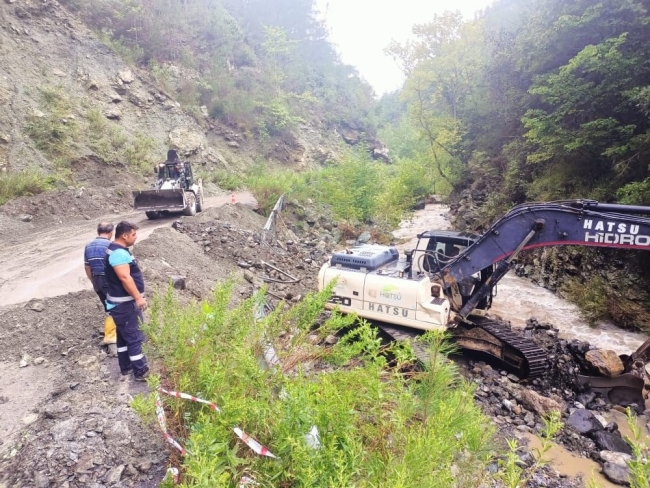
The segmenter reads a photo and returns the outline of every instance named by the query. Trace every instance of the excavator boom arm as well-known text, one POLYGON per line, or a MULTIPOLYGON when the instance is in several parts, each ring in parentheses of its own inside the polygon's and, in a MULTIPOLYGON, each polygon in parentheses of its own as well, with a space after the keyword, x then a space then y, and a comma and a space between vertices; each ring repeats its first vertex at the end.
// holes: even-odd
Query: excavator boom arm
POLYGON ((630 249, 650 250, 650 207, 603 204, 594 201, 575 200, 569 201, 518 205, 502 217, 460 255, 445 266, 440 273, 443 283, 453 284, 466 278, 495 263, 499 263, 492 277, 475 291, 470 304, 461 311, 463 318, 471 311, 471 307, 487 294, 507 272, 511 261, 520 251, 540 247, 564 245, 573 245, 630 249))

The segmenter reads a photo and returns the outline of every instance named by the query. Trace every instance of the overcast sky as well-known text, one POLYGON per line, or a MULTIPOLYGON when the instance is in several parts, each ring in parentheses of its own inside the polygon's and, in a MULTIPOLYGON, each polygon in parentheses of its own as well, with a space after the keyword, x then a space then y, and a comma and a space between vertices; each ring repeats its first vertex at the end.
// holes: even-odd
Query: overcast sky
POLYGON ((329 30, 331 42, 336 45, 344 63, 356 66, 361 75, 370 83, 378 95, 401 87, 403 76, 394 61, 383 53, 384 48, 394 39, 402 43, 412 35, 411 29, 414 24, 425 23, 433 18, 434 13, 440 14, 447 10, 460 10, 466 19, 472 19, 476 11, 485 8, 492 0, 317 0, 318 7, 325 19, 329 30))

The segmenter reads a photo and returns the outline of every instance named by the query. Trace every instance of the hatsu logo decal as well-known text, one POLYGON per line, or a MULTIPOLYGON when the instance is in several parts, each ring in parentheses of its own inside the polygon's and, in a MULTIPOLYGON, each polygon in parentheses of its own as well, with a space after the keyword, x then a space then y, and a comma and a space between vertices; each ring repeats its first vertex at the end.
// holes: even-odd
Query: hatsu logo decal
POLYGON ((640 230, 640 226, 636 224, 631 224, 607 221, 595 221, 591 219, 585 219, 583 228, 587 230, 585 233, 585 242, 592 242, 596 243, 644 246, 650 246, 650 235, 639 234, 640 230))

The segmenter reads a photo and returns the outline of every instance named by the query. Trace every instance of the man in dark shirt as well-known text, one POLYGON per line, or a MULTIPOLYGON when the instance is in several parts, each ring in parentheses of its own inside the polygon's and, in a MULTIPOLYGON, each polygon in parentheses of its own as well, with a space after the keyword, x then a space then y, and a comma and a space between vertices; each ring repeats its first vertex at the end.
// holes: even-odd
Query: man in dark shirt
POLYGON ((115 325, 106 308, 106 297, 107 285, 105 277, 105 267, 106 251, 111 241, 114 227, 112 223, 104 222, 99 222, 97 229, 98 237, 85 246, 84 259, 84 267, 87 276, 92 283, 95 291, 99 298, 106 313, 104 328, 104 336, 103 345, 116 344, 116 332, 115 325))
POLYGON ((137 225, 122 220, 115 229, 115 241, 108 246, 105 261, 107 287, 107 307, 117 326, 117 350, 119 366, 122 374, 127 375, 132 372, 136 381, 145 381, 149 373, 146 356, 142 353, 142 344, 146 338, 140 329, 140 324, 144 319, 143 312, 147 307, 147 302, 144 296, 145 289, 144 278, 136 260, 130 252, 128 248, 134 245, 137 238, 137 225))

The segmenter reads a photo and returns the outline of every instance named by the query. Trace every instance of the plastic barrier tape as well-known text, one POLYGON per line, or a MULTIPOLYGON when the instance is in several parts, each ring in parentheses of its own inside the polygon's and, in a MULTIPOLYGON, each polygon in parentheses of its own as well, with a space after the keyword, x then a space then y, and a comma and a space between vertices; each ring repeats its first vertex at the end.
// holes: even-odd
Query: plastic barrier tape
MULTIPOLYGON (((165 414, 160 396, 156 392, 156 411, 159 424, 167 441, 184 455, 188 452, 176 441, 170 435, 167 430, 165 414)), ((236 435, 252 450, 259 455, 278 459, 267 448, 244 432, 238 427, 233 428, 236 435)), ((217 405, 212 402, 184 393, 166 390, 160 387, 158 391, 173 397, 184 399, 208 405, 212 409, 220 413, 222 412, 217 405)))

